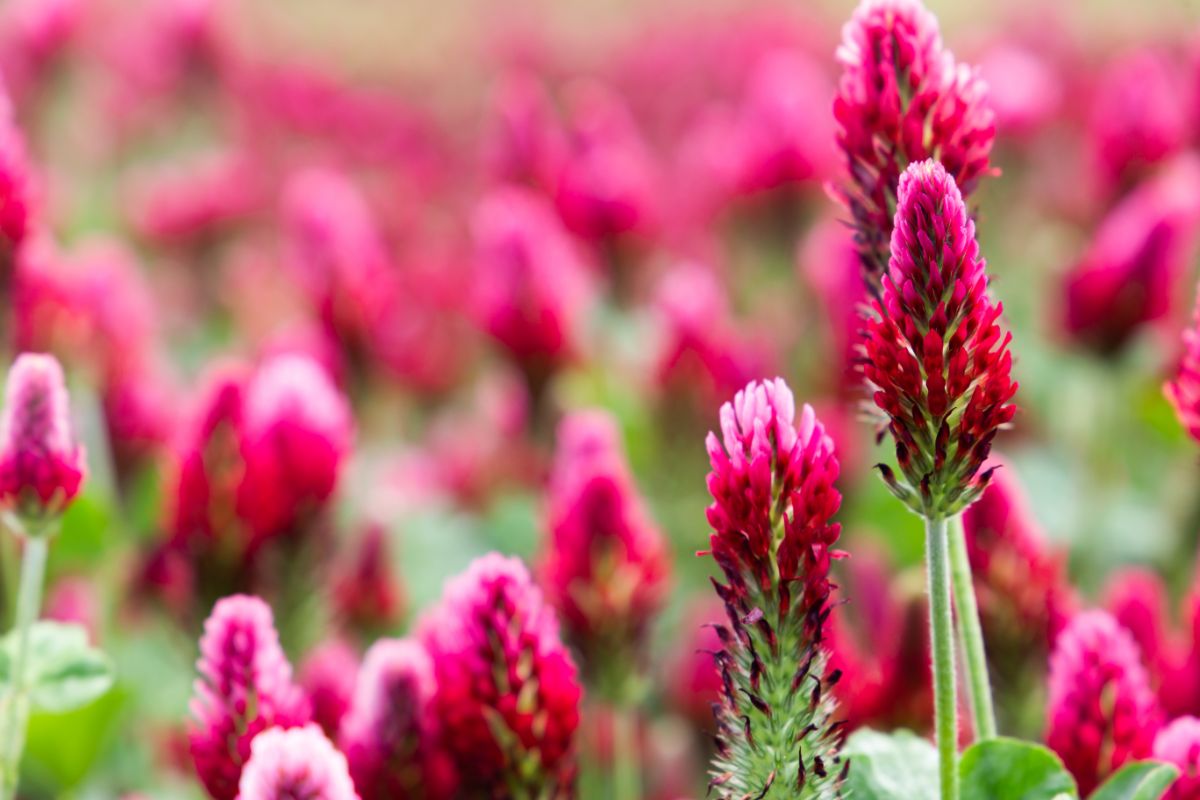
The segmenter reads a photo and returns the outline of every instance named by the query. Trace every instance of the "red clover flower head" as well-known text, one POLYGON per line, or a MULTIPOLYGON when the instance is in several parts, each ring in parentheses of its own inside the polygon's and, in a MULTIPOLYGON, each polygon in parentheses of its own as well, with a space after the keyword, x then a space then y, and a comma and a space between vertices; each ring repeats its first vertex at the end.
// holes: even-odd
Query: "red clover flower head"
POLYGON ((34 532, 50 518, 59 514, 79 492, 86 470, 84 449, 75 441, 70 420, 69 401, 61 367, 54 356, 24 353, 18 357, 8 376, 5 403, 0 419, 0 502, 19 516, 26 532, 34 532))
POLYGON ((1134 639, 1107 612, 1089 611, 1076 616, 1059 637, 1050 661, 1047 745, 1058 754, 1077 781, 1081 795, 1087 795, 1110 774, 1127 762, 1149 756, 1160 725, 1160 712, 1134 639))
POLYGON ((251 754, 240 778, 238 800, 360 800, 348 773, 346 759, 332 744, 314 723, 285 731, 277 728, 264 731, 255 737, 251 745, 251 754))
POLYGON ((1012 420, 1017 408, 1010 402, 1018 386, 1011 378, 1010 335, 1002 331, 999 321, 1003 306, 988 297, 985 264, 976 242, 975 229, 953 177, 935 160, 912 164, 901 178, 888 274, 884 277, 882 297, 873 303, 874 314, 866 323, 862 371, 874 393, 874 402, 888 418, 902 477, 884 465, 879 468, 892 491, 916 513, 932 518, 951 516, 975 500, 986 485, 992 470, 980 472, 998 430, 1012 420))
POLYGON ((1192 716, 1185 716, 1174 720, 1160 731, 1154 741, 1152 756, 1155 760, 1172 764, 1180 770, 1180 775, 1163 796, 1161 800, 1193 800, 1200 795, 1200 720, 1192 716))

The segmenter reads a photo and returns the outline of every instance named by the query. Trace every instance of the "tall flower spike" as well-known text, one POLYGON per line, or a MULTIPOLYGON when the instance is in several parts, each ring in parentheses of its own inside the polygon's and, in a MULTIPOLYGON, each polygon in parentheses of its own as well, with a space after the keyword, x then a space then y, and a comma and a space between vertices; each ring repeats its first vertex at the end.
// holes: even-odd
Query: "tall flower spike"
POLYGON ((833 443, 809 406, 804 406, 797 420, 794 397, 782 379, 751 383, 720 409, 722 439, 710 433, 706 442, 712 468, 706 483, 714 501, 706 513, 712 529, 710 553, 723 572, 726 583, 713 582, 725 606, 729 624, 718 629, 723 648, 716 658, 722 675, 722 701, 716 706, 717 746, 710 785, 722 798, 765 797, 774 790, 816 798, 836 797, 844 772, 839 755, 841 725, 832 720, 835 706, 830 688, 838 676, 827 673, 829 655, 824 636, 832 588, 828 572, 841 526, 830 522, 842 499, 833 484, 839 471, 833 443))
POLYGON ((1160 731, 1155 739, 1152 752, 1153 759, 1175 765, 1181 773, 1160 800, 1193 800, 1200 796, 1200 719, 1190 716, 1177 718, 1160 731))
POLYGON ((11 510, 20 518, 25 529, 31 532, 62 511, 78 493, 86 471, 84 449, 74 441, 69 414, 69 401, 61 368, 54 356, 25 353, 18 357, 8 376, 5 403, 0 419, 0 504, 11 510))
POLYGON ((625 690, 626 669, 637 660, 646 630, 664 600, 669 573, 666 545, 639 497, 622 451, 615 419, 601 411, 590 411, 567 416, 559 426, 557 453, 549 488, 548 536, 540 569, 541 582, 572 637, 585 654, 584 663, 596 667, 600 677, 619 685, 601 686, 604 691, 619 694, 625 690))
POLYGON ((1010 402, 1018 386, 1011 378, 1010 334, 1004 333, 998 323, 1003 307, 988 296, 984 261, 979 252, 974 226, 952 176, 938 162, 926 161, 911 165, 901 178, 888 274, 884 277, 882 298, 873 302, 874 315, 866 322, 862 371, 874 392, 874 403, 888 416, 902 477, 881 465, 881 473, 895 495, 917 513, 931 520, 949 517, 974 501, 986 485, 992 471, 980 472, 998 429, 1012 420, 1016 407, 1010 402))
POLYGON ((251 755, 241 776, 237 800, 360 800, 348 772, 346 759, 330 742, 315 724, 288 730, 274 729, 265 731, 254 738, 251 747, 251 755))
POLYGON ((1081 794, 1086 796, 1110 774, 1127 762, 1148 756, 1160 725, 1159 711, 1135 642, 1106 611, 1088 611, 1076 616, 1060 636, 1050 661, 1047 745, 1059 755, 1076 780, 1081 794))
POLYGON ((214 800, 232 800, 237 796, 240 776, 251 753, 251 744, 259 733, 273 727, 288 728, 306 724, 311 716, 308 704, 301 690, 293 684, 291 667, 279 644, 270 608, 258 597, 235 595, 218 601, 206 623, 200 643, 199 675, 191 705, 192 721, 189 731, 189 748, 202 783, 214 800))
POLYGON ((848 181, 838 192, 851 215, 865 278, 875 290, 888 266, 888 248, 900 175, 909 164, 929 158, 939 159, 967 195, 989 171, 989 157, 994 137, 994 115, 987 98, 987 87, 975 69, 958 63, 943 47, 935 17, 917 0, 864 0, 845 26, 837 57, 844 69, 833 109, 838 125, 838 142, 846 161, 848 181))
POLYGON ((520 561, 493 553, 475 560, 464 573, 448 581, 440 606, 423 621, 420 631, 433 659, 437 684, 435 706, 446 747, 461 776, 464 796, 486 796, 498 786, 510 786, 531 796, 553 798, 570 796, 574 781, 573 742, 578 723, 581 691, 573 661, 561 641, 555 616, 520 561))
POLYGON ((436 685, 433 664, 425 648, 414 640, 382 639, 375 643, 367 653, 355 691, 351 709, 344 722, 339 743, 346 754, 354 782, 364 800, 436 800, 454 795, 454 772, 439 744, 438 724, 433 707, 436 685))

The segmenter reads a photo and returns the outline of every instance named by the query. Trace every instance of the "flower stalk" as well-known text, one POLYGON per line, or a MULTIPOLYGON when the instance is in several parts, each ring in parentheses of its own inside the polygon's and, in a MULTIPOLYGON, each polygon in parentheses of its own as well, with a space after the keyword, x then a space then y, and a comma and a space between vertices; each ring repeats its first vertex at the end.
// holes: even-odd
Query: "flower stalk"
POLYGON ((24 747, 25 733, 30 708, 26 673, 31 629, 40 609, 49 539, 44 533, 26 538, 23 554, 15 623, 16 646, 12 656, 11 680, 3 705, 3 721, 0 729, 3 777, 0 787, 4 800, 11 800, 16 792, 20 758, 24 747))
POLYGON ((935 726, 939 764, 941 800, 958 800, 957 727, 957 695, 950 563, 946 520, 942 518, 926 518, 926 558, 932 652, 935 713, 935 726))
POLYGON ((997 734, 995 714, 983 635, 974 589, 973 580, 961 515, 957 515, 950 520, 948 528, 948 543, 952 584, 958 633, 962 650, 974 732, 977 740, 993 739, 997 734))

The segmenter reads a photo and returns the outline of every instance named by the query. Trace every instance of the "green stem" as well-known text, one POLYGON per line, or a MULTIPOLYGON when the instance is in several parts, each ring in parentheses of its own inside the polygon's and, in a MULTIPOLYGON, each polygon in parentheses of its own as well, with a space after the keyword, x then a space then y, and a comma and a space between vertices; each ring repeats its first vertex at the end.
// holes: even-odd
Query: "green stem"
POLYGON ((976 741, 996 738, 997 731, 983 635, 978 611, 961 515, 957 515, 950 521, 949 536, 949 549, 954 597, 959 635, 964 657, 969 696, 976 741))
POLYGON ((5 800, 10 800, 15 796, 29 710, 25 673, 28 657, 30 630, 39 613, 48 547, 48 537, 44 535, 25 536, 15 622, 16 645, 12 663, 11 682, 3 704, 4 721, 0 733, 2 737, 2 795, 5 800))
POLYGON ((613 708, 612 726, 613 758, 613 797, 637 800, 641 797, 639 751, 637 740, 637 715, 636 708, 632 706, 619 706, 613 708))
POLYGON ((945 519, 926 519, 926 552, 932 651, 933 682, 935 706, 935 724, 940 774, 941 800, 958 800, 957 750, 957 710, 954 641, 950 567, 947 550, 947 527, 945 519))

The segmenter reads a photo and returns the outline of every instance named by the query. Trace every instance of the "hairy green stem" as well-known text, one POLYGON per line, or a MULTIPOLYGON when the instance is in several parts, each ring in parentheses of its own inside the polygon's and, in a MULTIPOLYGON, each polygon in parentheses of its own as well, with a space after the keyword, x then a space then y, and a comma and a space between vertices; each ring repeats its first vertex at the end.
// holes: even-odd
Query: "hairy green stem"
POLYGON ((972 718, 976 741, 995 738, 997 731, 984 641, 975 594, 961 515, 956 515, 950 522, 948 535, 955 608, 959 636, 963 652, 972 718))
POLYGON ((11 800, 16 792, 20 759, 24 745, 25 731, 28 722, 29 704, 26 677, 30 632, 40 608, 49 538, 43 535, 25 537, 15 623, 16 642, 12 663, 11 680, 7 694, 3 701, 3 722, 0 734, 2 745, 2 795, 5 800, 11 800))
POLYGON ((935 725, 939 763, 941 800, 958 800, 957 750, 957 709, 953 620, 951 592, 951 573, 948 555, 947 530, 946 519, 926 519, 926 553, 932 652, 933 683, 935 706, 935 725))

